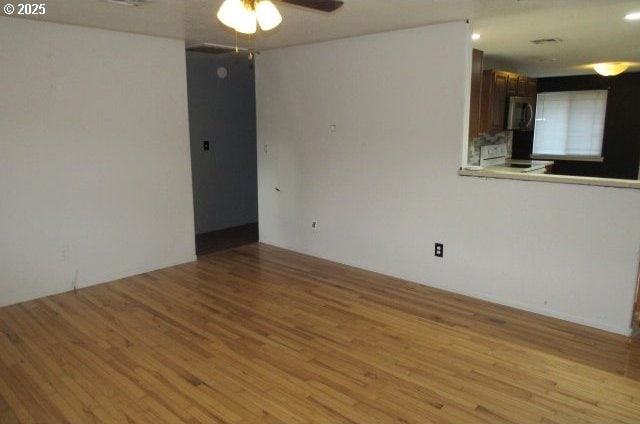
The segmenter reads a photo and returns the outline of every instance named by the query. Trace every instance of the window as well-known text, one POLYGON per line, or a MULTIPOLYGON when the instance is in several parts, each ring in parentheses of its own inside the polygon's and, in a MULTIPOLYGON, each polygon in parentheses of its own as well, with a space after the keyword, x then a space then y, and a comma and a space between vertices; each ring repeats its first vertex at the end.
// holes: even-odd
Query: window
POLYGON ((607 90, 591 90, 587 91, 547 92, 538 94, 533 147, 533 157, 560 157, 578 160, 602 160, 602 147, 605 115, 607 102, 607 90))

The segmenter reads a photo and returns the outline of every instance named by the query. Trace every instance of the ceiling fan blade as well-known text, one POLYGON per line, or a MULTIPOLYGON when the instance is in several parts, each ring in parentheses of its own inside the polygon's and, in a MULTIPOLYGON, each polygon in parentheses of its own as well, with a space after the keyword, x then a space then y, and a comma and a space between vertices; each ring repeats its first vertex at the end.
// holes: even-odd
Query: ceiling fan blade
POLYGON ((299 6, 313 9, 326 12, 331 12, 341 7, 344 2, 340 0, 280 0, 281 2, 295 5, 299 6))
POLYGON ((222 54, 231 52, 235 52, 236 50, 246 51, 246 48, 237 48, 232 46, 210 43, 201 43, 192 45, 186 47, 186 50, 189 51, 214 54, 222 54))

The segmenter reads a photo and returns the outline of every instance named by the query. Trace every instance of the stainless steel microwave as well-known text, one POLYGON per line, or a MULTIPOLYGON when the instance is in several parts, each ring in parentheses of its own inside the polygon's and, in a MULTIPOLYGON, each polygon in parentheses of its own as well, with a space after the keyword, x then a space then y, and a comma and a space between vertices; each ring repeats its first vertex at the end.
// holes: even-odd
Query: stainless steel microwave
POLYGON ((535 99, 528 97, 517 97, 513 96, 508 98, 508 105, 506 121, 506 130, 512 130, 529 131, 533 130, 534 116, 534 105, 535 99))

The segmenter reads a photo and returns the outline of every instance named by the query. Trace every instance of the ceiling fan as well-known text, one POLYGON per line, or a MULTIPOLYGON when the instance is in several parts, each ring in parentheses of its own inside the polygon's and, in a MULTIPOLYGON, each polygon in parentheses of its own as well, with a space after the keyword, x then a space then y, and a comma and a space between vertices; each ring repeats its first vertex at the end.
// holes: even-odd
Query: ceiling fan
MULTIPOLYGON (((244 48, 238 47, 237 33, 255 34, 258 23, 263 32, 276 27, 282 19, 275 5, 270 0, 225 0, 221 6, 217 15, 221 22, 236 31, 236 45, 232 46, 205 42, 191 45, 186 48, 187 51, 214 54, 222 54, 231 52, 248 51, 248 58, 251 63, 256 52, 254 48, 244 48)), ((275 0, 280 2, 323 12, 331 12, 341 7, 345 3, 341 0, 275 0)))
MULTIPOLYGON (((238 32, 246 34, 255 34, 258 24, 264 32, 274 28, 280 24, 282 18, 278 10, 271 0, 225 0, 218 11, 217 16, 220 21, 225 25, 232 28, 238 32)), ((339 8, 343 5, 343 1, 339 0, 277 0, 280 2, 325 12, 331 12, 339 8)))
POLYGON ((326 12, 330 12, 335 10, 341 7, 344 2, 339 0, 280 0, 281 2, 322 11, 326 12))

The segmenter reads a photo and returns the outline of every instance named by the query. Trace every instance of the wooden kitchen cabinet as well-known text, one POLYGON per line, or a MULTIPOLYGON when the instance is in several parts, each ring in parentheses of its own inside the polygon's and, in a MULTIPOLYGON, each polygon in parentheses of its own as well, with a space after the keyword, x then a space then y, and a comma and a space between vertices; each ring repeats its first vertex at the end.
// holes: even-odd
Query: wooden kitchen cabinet
POLYGON ((469 139, 477 138, 480 133, 480 121, 482 78, 483 52, 477 49, 473 49, 472 56, 471 86, 470 97, 469 133, 469 139))
POLYGON ((482 85, 479 133, 490 133, 504 130, 504 120, 507 95, 507 89, 509 77, 509 73, 500 71, 487 70, 482 73, 482 85))
POLYGON ((519 75, 518 74, 517 91, 517 96, 525 96, 526 98, 527 88, 529 78, 525 76, 519 75))
POLYGON ((532 97, 535 100, 537 97, 537 80, 533 78, 524 77, 526 78, 526 87, 524 92, 524 96, 528 97, 532 97))
POLYGON ((537 80, 518 74, 503 71, 489 70, 482 71, 482 86, 480 104, 480 121, 478 127, 478 133, 491 133, 504 131, 505 125, 505 115, 508 104, 508 98, 511 96, 518 96, 531 97, 535 100, 537 93, 537 80))
POLYGON ((512 73, 508 73, 504 72, 508 75, 507 92, 507 96, 535 97, 536 95, 537 83, 535 79, 527 77, 526 76, 512 73))
POLYGON ((518 96, 519 86, 519 75, 505 72, 503 73, 506 74, 507 82, 507 96, 518 96))

